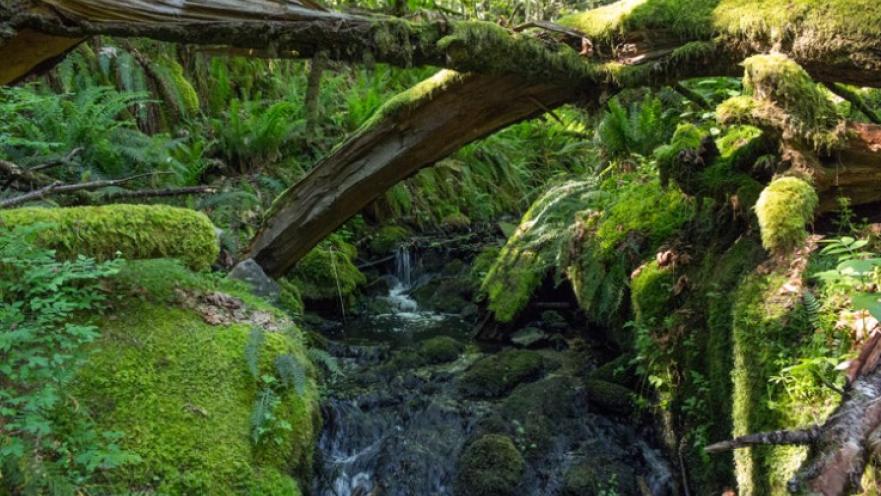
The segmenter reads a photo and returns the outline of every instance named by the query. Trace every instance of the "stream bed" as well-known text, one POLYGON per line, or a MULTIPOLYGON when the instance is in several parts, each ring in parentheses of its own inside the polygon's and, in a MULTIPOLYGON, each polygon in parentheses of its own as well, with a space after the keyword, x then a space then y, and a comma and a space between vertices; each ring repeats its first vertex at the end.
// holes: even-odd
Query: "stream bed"
POLYGON ((343 373, 330 385, 322 407, 324 424, 316 454, 312 494, 316 496, 511 495, 641 495, 664 496, 675 493, 675 481, 667 462, 631 413, 615 408, 615 400, 595 401, 598 391, 584 385, 584 351, 560 346, 523 349, 507 346, 485 347, 470 340, 473 325, 460 315, 423 308, 411 295, 434 276, 414 270, 413 254, 401 249, 387 281, 388 293, 375 296, 382 311, 352 318, 332 333, 327 350, 337 358, 343 373))

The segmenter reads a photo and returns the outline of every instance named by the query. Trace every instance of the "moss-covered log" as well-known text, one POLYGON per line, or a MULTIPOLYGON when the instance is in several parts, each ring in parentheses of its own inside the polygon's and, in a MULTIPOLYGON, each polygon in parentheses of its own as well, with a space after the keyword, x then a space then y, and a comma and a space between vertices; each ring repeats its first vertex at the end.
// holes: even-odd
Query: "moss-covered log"
POLYGON ((112 206, 60 208, 24 208, 0 211, 0 227, 33 226, 40 230, 36 239, 46 247, 56 250, 62 257, 74 257, 83 254, 102 260, 109 260, 119 256, 130 259, 177 258, 194 270, 206 270, 218 259, 219 245, 213 224, 204 214, 192 210, 161 205, 110 205, 112 206))
POLYGON ((647 76, 672 73, 684 77, 737 72, 737 63, 751 54, 776 50, 792 56, 818 80, 878 86, 881 72, 881 15, 872 0, 839 0, 821 3, 812 1, 704 0, 673 2, 666 0, 624 0, 559 20, 566 27, 567 44, 580 47, 580 40, 571 33, 583 33, 592 40, 593 52, 585 58, 569 45, 544 43, 487 22, 411 22, 391 17, 368 17, 327 11, 308 1, 185 0, 178 2, 124 2, 115 0, 5 0, 0 3, 0 58, 20 61, 0 70, 0 84, 17 80, 41 64, 60 55, 84 37, 100 34, 128 37, 145 37, 184 43, 233 46, 290 56, 310 57, 325 51, 332 59, 354 61, 372 60, 400 65, 432 65, 466 71, 548 75, 559 80, 592 80, 598 66, 622 80, 643 84, 647 76), (43 36, 45 43, 26 43, 35 36, 43 36))

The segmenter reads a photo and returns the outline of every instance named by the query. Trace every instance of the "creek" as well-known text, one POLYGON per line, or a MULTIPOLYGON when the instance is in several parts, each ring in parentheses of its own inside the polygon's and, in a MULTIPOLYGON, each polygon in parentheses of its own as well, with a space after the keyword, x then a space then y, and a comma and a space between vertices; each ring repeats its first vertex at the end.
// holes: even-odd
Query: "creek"
POLYGON ((583 353, 564 346, 534 346, 529 350, 472 341, 473 318, 466 312, 437 311, 415 297, 431 285, 437 287, 446 263, 435 263, 432 271, 409 249, 399 249, 383 278, 387 292, 373 295, 366 306, 369 310, 350 318, 330 336, 328 351, 338 360, 343 374, 330 384, 322 408, 324 423, 316 453, 312 494, 316 496, 511 495, 641 495, 664 496, 675 493, 675 483, 668 463, 653 445, 653 436, 627 413, 602 411, 583 387, 583 353), (466 452, 482 438, 500 439, 504 435, 517 449, 512 462, 488 452, 488 461, 466 452), (492 479, 495 465, 498 470, 515 473, 511 483, 477 487, 484 476, 492 479), (490 371, 501 375, 484 377, 490 371), (475 474, 480 482, 472 484, 475 474))

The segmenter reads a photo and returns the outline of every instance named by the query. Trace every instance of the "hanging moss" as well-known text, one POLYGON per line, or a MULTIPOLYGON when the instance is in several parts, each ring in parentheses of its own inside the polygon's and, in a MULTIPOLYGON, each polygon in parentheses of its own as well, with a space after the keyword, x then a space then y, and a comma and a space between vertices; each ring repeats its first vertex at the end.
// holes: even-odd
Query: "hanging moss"
POLYGON ((161 205, 110 205, 108 206, 60 208, 24 208, 0 211, 0 224, 12 227, 24 225, 44 224, 49 227, 40 233, 38 241, 66 258, 81 254, 104 260, 115 258, 118 254, 125 259, 175 258, 181 260, 194 270, 206 270, 218 259, 219 245, 212 222, 203 214, 192 210, 161 205))
POLYGON ((667 315, 671 313, 670 302, 672 295, 672 289, 675 282, 672 267, 660 267, 657 261, 651 261, 640 268, 638 274, 631 280, 631 298, 633 308, 637 321, 644 325, 651 325, 659 322, 667 315))
POLYGON ((555 261, 566 240, 567 233, 575 220, 575 214, 599 199, 595 190, 595 181, 576 181, 572 180, 550 188, 533 203, 523 217, 519 226, 501 250, 484 278, 481 289, 488 299, 488 306, 498 321, 505 322, 513 320, 522 309, 526 307, 533 292, 541 284, 549 270, 555 265, 555 261))
POLYGON ((300 288, 302 298, 309 300, 322 300, 339 299, 348 300, 358 286, 366 282, 366 276, 353 264, 357 254, 357 248, 337 237, 333 237, 314 248, 301 260, 297 264, 287 277, 293 283, 300 288))
POLYGON ((797 247, 807 236, 806 226, 813 218, 815 209, 819 202, 817 194, 813 187, 804 180, 794 177, 781 177, 771 182, 762 192, 756 204, 756 212, 761 230, 762 243, 764 247, 770 251, 779 253, 789 251, 797 247))
POLYGON ((272 410, 279 423, 286 422, 290 429, 277 427, 274 434, 279 440, 255 445, 250 438, 249 420, 259 393, 257 381, 248 370, 246 351, 253 325, 246 322, 210 326, 199 313, 177 300, 177 291, 220 291, 245 299, 251 310, 265 311, 278 320, 282 314, 247 293, 237 284, 190 272, 170 260, 128 262, 114 283, 116 295, 133 295, 116 301, 108 315, 100 321, 101 336, 78 375, 72 392, 91 413, 99 428, 121 433, 120 446, 138 455, 143 461, 120 470, 108 472, 100 491, 116 494, 144 491, 160 494, 223 494, 300 495, 300 488, 291 474, 304 478, 310 474, 313 446, 318 426, 318 393, 301 334, 289 324, 277 330, 266 329, 258 360, 259 374, 275 375, 274 358, 288 354, 306 367, 309 376, 302 395, 293 390, 280 393, 280 403, 272 410))

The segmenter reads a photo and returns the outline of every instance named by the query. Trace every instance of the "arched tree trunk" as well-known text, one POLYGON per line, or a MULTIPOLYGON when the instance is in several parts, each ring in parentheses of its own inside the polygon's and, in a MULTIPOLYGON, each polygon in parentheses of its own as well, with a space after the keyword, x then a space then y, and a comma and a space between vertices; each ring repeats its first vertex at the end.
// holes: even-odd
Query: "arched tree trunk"
POLYGON ((388 189, 419 170, 447 156, 466 144, 511 124, 539 114, 575 98, 574 90, 551 84, 529 84, 511 76, 463 75, 450 71, 443 71, 394 99, 378 111, 378 115, 328 157, 314 167, 307 176, 277 199, 263 226, 252 242, 249 253, 270 276, 281 276, 322 239, 388 189))

